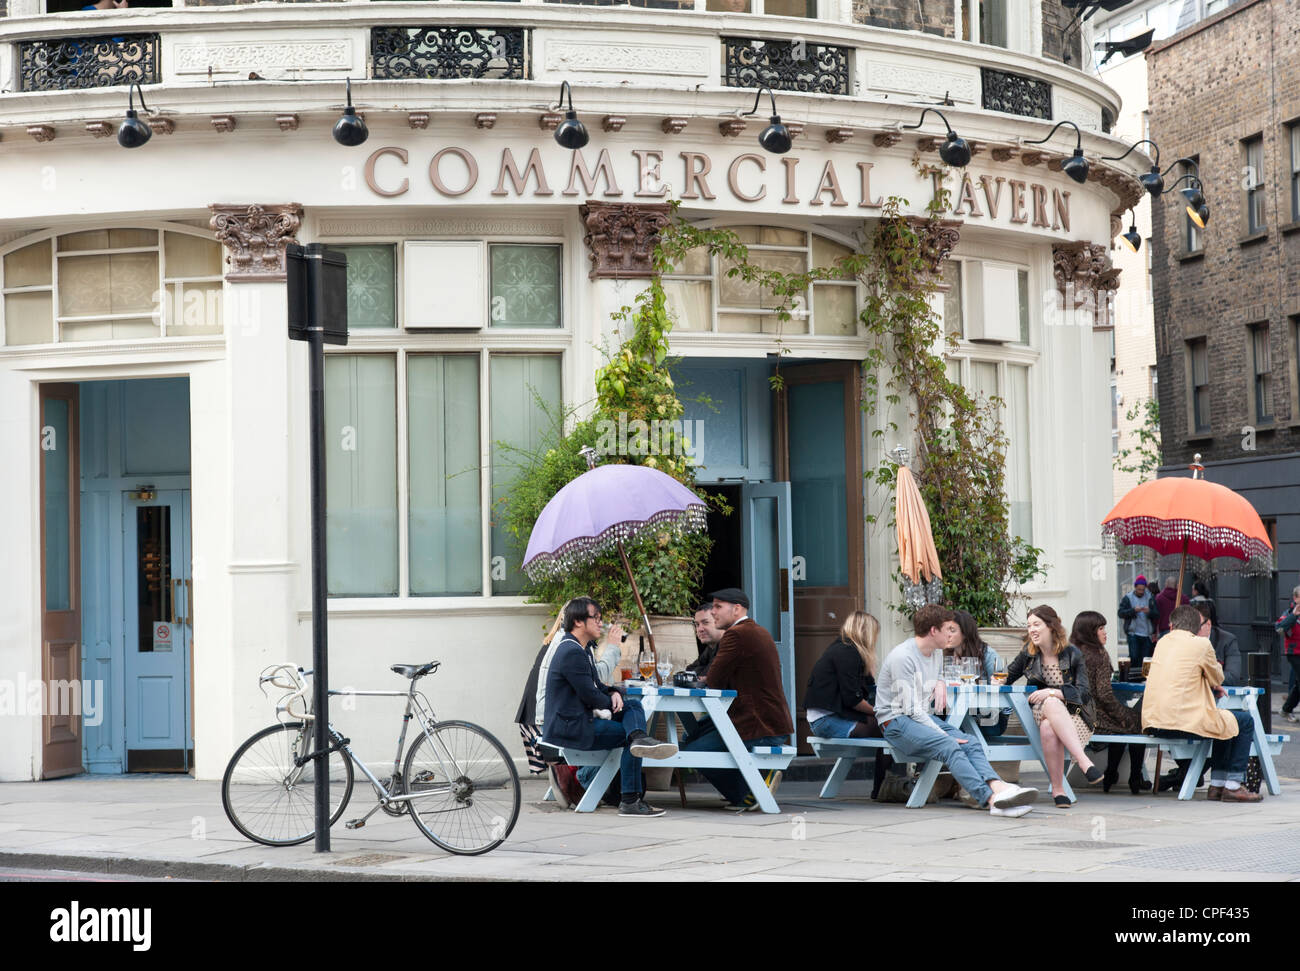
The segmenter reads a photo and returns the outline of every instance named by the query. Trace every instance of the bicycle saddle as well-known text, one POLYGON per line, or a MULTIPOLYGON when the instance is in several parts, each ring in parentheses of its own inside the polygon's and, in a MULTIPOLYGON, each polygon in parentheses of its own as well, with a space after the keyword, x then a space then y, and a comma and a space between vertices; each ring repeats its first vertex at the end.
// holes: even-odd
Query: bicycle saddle
POLYGON ((391 666, 391 670, 395 673, 410 679, 418 678, 433 672, 437 669, 440 664, 437 660, 423 664, 395 664, 391 666))

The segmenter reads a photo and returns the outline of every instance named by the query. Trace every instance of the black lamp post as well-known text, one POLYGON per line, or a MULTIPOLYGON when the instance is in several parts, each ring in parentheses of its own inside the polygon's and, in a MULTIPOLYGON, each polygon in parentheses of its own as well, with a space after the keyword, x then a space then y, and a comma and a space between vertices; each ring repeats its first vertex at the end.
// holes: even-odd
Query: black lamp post
POLYGON ((939 154, 944 163, 952 167, 965 167, 970 161, 972 153, 968 143, 957 135, 943 114, 935 108, 927 107, 923 111, 918 123, 914 125, 901 126, 900 130, 906 130, 919 129, 924 122, 926 114, 932 112, 940 117, 947 129, 947 137, 939 148, 939 154))
POLYGON ((756 93, 755 105, 751 111, 743 113, 742 117, 757 114, 758 107, 763 91, 767 91, 771 100, 772 112, 769 125, 759 134, 758 141, 763 149, 774 154, 784 154, 792 148, 792 137, 788 129, 782 122, 776 108, 774 94, 768 85, 760 85, 756 93))
POLYGON ((1143 187, 1154 199, 1163 192, 1164 186, 1163 179, 1159 166, 1159 147, 1149 139, 1144 139, 1136 143, 1120 156, 1114 157, 1102 157, 1102 161, 1120 161, 1143 144, 1151 145, 1154 150, 1153 164, 1148 173, 1139 177, 1139 181, 1143 187))
POLYGON ((557 143, 568 150, 578 150, 589 143, 589 135, 584 124, 578 120, 577 113, 573 106, 571 87, 567 80, 562 82, 560 97, 558 106, 563 107, 566 93, 568 97, 568 107, 564 119, 557 127, 554 133, 554 137, 557 143))
POLYGON ((341 145, 349 147, 355 147, 365 142, 368 137, 368 129, 365 123, 357 114, 351 100, 350 78, 346 80, 347 102, 342 115, 336 123, 333 129, 333 138, 341 145))
POLYGON ((1049 140, 1061 126, 1069 125, 1076 130, 1076 147, 1071 157, 1064 160, 1061 165, 1062 171, 1079 184, 1086 182, 1089 170, 1089 162, 1084 158, 1081 143, 1081 130, 1077 124, 1068 120, 1063 120, 1055 125, 1048 135, 1041 139, 1026 141, 1022 144, 1028 145, 1041 144, 1049 140))
POLYGON ((136 90, 140 90, 141 98, 141 106, 144 111, 149 111, 145 102, 142 91, 138 82, 131 82, 128 89, 129 95, 129 105, 124 119, 118 128, 117 141, 122 147, 130 149, 143 146, 152 137, 152 129, 145 123, 140 121, 134 108, 133 96, 136 90))

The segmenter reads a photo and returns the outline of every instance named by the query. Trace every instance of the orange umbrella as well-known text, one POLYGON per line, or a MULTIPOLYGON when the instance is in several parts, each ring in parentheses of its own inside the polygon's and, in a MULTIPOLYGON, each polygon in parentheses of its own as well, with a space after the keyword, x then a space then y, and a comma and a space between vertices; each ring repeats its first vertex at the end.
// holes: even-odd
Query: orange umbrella
POLYGON ((1208 560, 1218 557, 1230 557, 1240 560, 1269 559, 1273 548, 1260 517, 1248 500, 1224 486, 1199 478, 1202 468, 1198 454, 1192 467, 1193 477, 1167 477, 1140 484, 1124 496, 1103 521, 1102 529, 1125 544, 1145 546, 1162 555, 1182 553, 1177 593, 1180 598, 1188 555, 1208 560))
POLYGON ((938 580, 942 576, 938 553, 933 538, 928 512, 911 471, 905 464, 900 463, 897 471, 895 520, 901 572, 911 584, 918 586, 938 580))

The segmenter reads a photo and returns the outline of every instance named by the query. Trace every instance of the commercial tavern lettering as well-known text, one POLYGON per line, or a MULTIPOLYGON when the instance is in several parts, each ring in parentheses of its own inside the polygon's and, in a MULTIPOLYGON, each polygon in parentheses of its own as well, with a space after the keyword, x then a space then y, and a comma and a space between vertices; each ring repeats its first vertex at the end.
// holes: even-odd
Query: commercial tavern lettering
MULTIPOLYGON (((559 170, 555 156, 548 158, 536 148, 501 148, 498 157, 486 163, 466 147, 446 146, 433 153, 428 164, 428 183, 440 197, 465 197, 485 178, 494 199, 559 196, 616 199, 665 199, 675 195, 687 201, 715 201, 723 191, 741 205, 779 197, 782 204, 879 211, 886 195, 914 196, 927 179, 919 173, 911 185, 872 185, 876 162, 827 159, 784 156, 777 167, 762 153, 739 151, 720 165, 706 151, 682 151, 672 154, 661 149, 637 148, 623 152, 602 147, 592 160, 580 149, 567 154, 567 169, 559 170)), ((1071 229, 1070 190, 990 173, 962 171, 952 193, 953 215, 1069 233, 1071 229)), ((365 185, 381 198, 399 198, 412 191, 409 150, 399 146, 384 146, 371 152, 364 165, 365 185)))

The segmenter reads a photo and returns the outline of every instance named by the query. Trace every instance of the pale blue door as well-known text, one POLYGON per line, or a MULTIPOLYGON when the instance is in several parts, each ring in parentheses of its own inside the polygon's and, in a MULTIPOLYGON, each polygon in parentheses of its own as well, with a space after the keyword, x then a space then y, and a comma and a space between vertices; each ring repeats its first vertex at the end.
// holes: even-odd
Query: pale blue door
POLYGON ((781 663, 784 692, 793 719, 796 709, 794 695, 794 633, 790 483, 786 482, 743 483, 741 497, 742 571, 744 586, 751 599, 750 616, 772 634, 781 663))
POLYGON ((190 583, 190 494, 188 490, 162 490, 148 500, 124 495, 123 518, 126 715, 127 771, 189 769, 193 749, 190 706, 190 646, 192 638, 192 597, 190 583))

